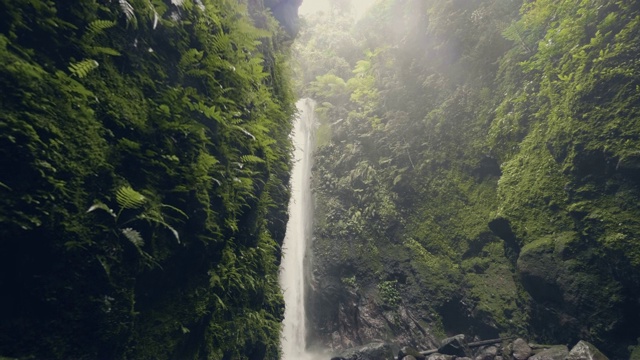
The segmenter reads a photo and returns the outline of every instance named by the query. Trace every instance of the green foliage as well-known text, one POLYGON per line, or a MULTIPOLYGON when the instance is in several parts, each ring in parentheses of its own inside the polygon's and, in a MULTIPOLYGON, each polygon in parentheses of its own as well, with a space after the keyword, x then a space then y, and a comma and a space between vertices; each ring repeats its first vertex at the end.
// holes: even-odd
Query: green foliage
POLYGON ((97 69, 100 63, 92 59, 86 59, 77 63, 73 63, 69 65, 69 71, 74 75, 80 78, 86 77, 91 71, 97 69))
POLYGON ((131 228, 125 228, 121 230, 122 234, 137 247, 139 248, 143 246, 144 246, 144 241, 142 237, 138 231, 131 228))
POLYGON ((238 359, 279 357, 279 331, 284 306, 277 280, 277 266, 287 212, 291 117, 295 109, 284 65, 287 49, 276 21, 256 3, 204 1, 201 7, 187 0, 176 10, 169 1, 137 0, 65 4, 51 1, 0 1, 0 81, 3 110, 0 119, 0 200, 1 238, 0 253, 13 255, 0 261, 0 281, 16 296, 10 305, 14 313, 2 313, 0 352, 26 358, 66 359, 71 358, 238 359), (222 279, 225 286, 211 285, 215 274, 222 279), (43 315, 35 309, 50 309, 43 315))
POLYGON ((401 297, 399 292, 397 289, 397 280, 391 281, 384 281, 378 284, 377 287, 380 297, 384 304, 391 307, 396 307, 401 301, 401 297))
POLYGON ((134 190, 129 186, 121 186, 116 192, 116 199, 119 206, 124 209, 136 209, 141 207, 145 204, 146 200, 145 196, 134 190))
POLYGON ((339 26, 344 19, 334 14, 309 19, 296 49, 301 59, 299 93, 315 98, 320 122, 313 177, 316 202, 314 232, 315 272, 328 277, 356 274, 360 289, 375 288, 380 279, 402 278, 403 306, 442 332, 475 332, 479 323, 497 333, 528 333, 531 338, 571 342, 584 337, 623 359, 629 356, 622 348, 635 344, 637 313, 639 248, 638 243, 638 184, 640 83, 638 76, 639 8, 634 4, 602 0, 570 2, 539 0, 526 2, 382 1, 354 27, 339 26), (557 302, 542 300, 537 289, 524 288, 518 257, 530 245, 552 237, 562 249, 563 282, 557 302), (455 310, 469 315, 470 323, 451 328, 451 304, 465 304, 455 310), (590 296, 601 310, 596 320, 586 298, 590 292, 607 296, 590 296), (496 218, 504 222, 502 228, 487 226, 496 218), (351 52, 342 51, 341 42, 353 44, 351 52), (631 332, 625 340, 616 337, 617 332, 631 332), (429 315, 440 310, 446 311, 440 319, 429 315))
POLYGON ((93 35, 100 33, 107 29, 114 27, 117 23, 115 21, 103 20, 95 20, 90 23, 87 27, 88 34, 93 35))

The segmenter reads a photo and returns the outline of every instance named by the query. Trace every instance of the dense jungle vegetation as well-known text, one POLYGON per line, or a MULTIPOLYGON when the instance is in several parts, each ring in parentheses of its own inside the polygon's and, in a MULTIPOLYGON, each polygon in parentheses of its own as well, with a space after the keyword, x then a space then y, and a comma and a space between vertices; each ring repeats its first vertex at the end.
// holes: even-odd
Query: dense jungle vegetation
MULTIPOLYGON (((317 100, 319 122, 313 179, 316 202, 310 303, 316 346, 338 348, 379 338, 398 339, 409 325, 401 320, 411 319, 427 339, 462 332, 487 338, 502 335, 522 335, 541 342, 570 343, 582 338, 594 343, 613 358, 628 358, 638 344, 640 311, 640 3, 633 1, 595 0, 564 1, 460 0, 382 0, 357 24, 336 1, 331 12, 306 19, 298 38, 297 93, 317 100), (385 321, 377 329, 368 300, 373 297, 385 321)), ((640 346, 633 354, 640 357, 640 346)))
POLYGON ((276 279, 287 214, 291 119, 295 107, 285 63, 296 19, 285 17, 287 6, 297 8, 299 1, 169 0, 0 0, 0 307, 0 357, 29 359, 274 359, 279 357, 279 333, 285 305, 276 279), (288 21, 287 34, 272 14, 288 21))

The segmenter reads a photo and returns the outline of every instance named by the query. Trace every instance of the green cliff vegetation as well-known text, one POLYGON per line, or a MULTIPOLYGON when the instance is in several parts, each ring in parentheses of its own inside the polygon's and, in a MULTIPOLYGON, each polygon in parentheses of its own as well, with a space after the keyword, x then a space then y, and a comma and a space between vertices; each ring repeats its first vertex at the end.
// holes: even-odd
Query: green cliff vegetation
MULTIPOLYGON (((314 234, 314 281, 310 316, 323 345, 332 342, 331 334, 347 326, 367 326, 342 317, 348 291, 358 291, 362 299, 374 295, 383 309, 411 312, 420 324, 426 324, 436 336, 464 332, 486 338, 501 335, 521 335, 543 342, 591 341, 614 357, 627 358, 638 337, 640 285, 640 148, 640 7, 634 2, 595 0, 573 2, 540 0, 524 2, 505 0, 449 1, 413 0, 408 1, 382 0, 357 24, 340 10, 306 19, 296 51, 299 59, 297 92, 318 101, 319 128, 313 180, 316 203, 314 234)), ((387 339, 400 336, 392 330, 387 339)), ((355 341, 373 341, 363 336, 355 341)))
POLYGON ((279 331, 285 305, 276 279, 287 214, 291 119, 294 109, 285 63, 290 39, 262 1, 191 1, 135 0, 101 1, 1 0, 0 5, 0 314, 0 356, 29 359, 275 359, 279 353, 279 331))

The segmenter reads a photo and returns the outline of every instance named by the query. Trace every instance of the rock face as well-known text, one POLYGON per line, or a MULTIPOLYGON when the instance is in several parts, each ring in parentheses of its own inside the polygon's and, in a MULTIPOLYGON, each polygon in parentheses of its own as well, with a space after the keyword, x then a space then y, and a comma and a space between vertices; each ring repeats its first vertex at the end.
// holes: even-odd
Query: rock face
POLYGON ((377 303, 373 295, 365 290, 357 290, 345 285, 338 279, 324 276, 321 283, 311 290, 312 295, 308 302, 311 316, 312 328, 318 330, 311 334, 311 348, 330 349, 334 351, 340 351, 355 346, 381 340, 391 341, 401 346, 410 346, 418 348, 437 347, 438 342, 426 327, 418 321, 418 317, 405 307, 401 305, 391 308, 386 308, 377 303))

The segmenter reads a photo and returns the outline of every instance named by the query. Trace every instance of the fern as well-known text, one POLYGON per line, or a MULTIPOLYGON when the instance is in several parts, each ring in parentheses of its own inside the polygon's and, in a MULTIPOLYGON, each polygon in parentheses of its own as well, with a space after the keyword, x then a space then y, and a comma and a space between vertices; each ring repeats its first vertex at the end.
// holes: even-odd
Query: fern
POLYGON ((90 23, 87 27, 88 30, 87 35, 94 35, 114 26, 117 24, 116 21, 102 20, 95 20, 90 23))
POLYGON ((163 217, 159 214, 148 213, 140 216, 140 219, 144 219, 152 223, 163 226, 172 233, 176 240, 179 245, 181 243, 179 234, 177 230, 166 222, 163 217))
POLYGON ((5 190, 14 191, 10 188, 12 187, 10 187, 5 184, 1 182, 0 183, 0 187, 7 189, 5 190))
POLYGON ((145 196, 136 191, 128 186, 123 186, 116 191, 116 200, 120 207, 130 209, 136 209, 141 207, 145 204, 146 200, 145 196))
POLYGON ((121 233, 132 243, 137 247, 139 248, 143 246, 144 246, 144 240, 143 240, 141 235, 138 231, 131 228, 123 228, 125 229, 121 229, 121 233))
POLYGON ((157 27, 157 26, 159 19, 159 15, 156 9, 150 0, 148 0, 148 4, 153 14, 153 24, 152 28, 155 30, 157 27))
POLYGON ((182 69, 188 69, 196 65, 201 62, 203 58, 204 52, 193 48, 183 53, 183 54, 180 60, 179 65, 182 69))
POLYGON ((92 59, 86 59, 77 63, 71 64, 68 68, 71 73, 76 76, 80 78, 87 77, 88 73, 95 69, 99 66, 98 62, 92 59))
POLYGON ((182 216, 187 219, 189 219, 189 216, 183 211, 173 206, 165 204, 162 204, 159 206, 164 207, 170 209, 176 212, 182 216))
POLYGON ((96 210, 102 210, 108 213, 113 217, 117 217, 117 216, 114 211, 105 204, 100 202, 97 202, 91 206, 86 212, 88 213, 92 212, 96 210))
POLYGON ((128 24, 129 23, 133 23, 135 27, 136 24, 137 26, 137 20, 135 16, 135 10, 131 4, 126 0, 119 0, 119 3, 122 11, 125 15, 128 24))
POLYGON ((525 42, 522 35, 525 31, 524 27, 521 23, 513 21, 502 33, 505 38, 514 42, 519 43, 522 47, 528 54, 532 52, 529 46, 525 42))
POLYGON ((212 49, 217 53, 224 53, 228 50, 232 48, 231 43, 231 39, 229 35, 224 33, 220 33, 213 35, 211 42, 212 49))
POLYGON ((242 156, 241 157, 241 161, 244 163, 264 163, 265 161, 261 158, 257 156, 253 155, 244 155, 242 156))
POLYGON ((112 48, 106 47, 94 46, 89 49, 89 52, 93 55, 97 55, 104 54, 114 56, 119 56, 122 54, 116 50, 112 48))
POLYGON ((237 125, 236 125, 233 127, 239 130, 251 138, 255 141, 256 139, 256 137, 251 133, 245 129, 237 125))

